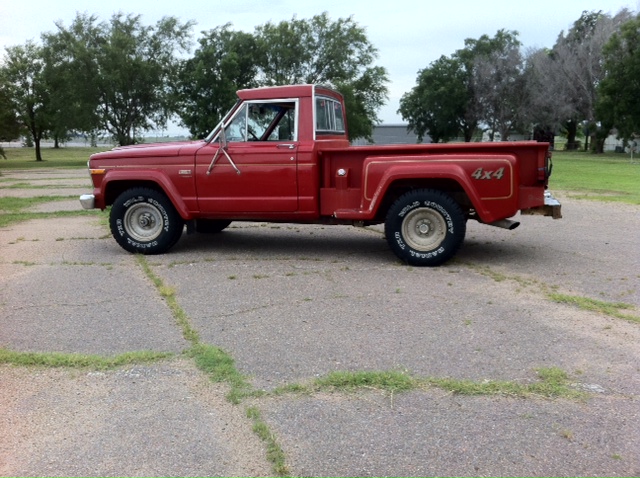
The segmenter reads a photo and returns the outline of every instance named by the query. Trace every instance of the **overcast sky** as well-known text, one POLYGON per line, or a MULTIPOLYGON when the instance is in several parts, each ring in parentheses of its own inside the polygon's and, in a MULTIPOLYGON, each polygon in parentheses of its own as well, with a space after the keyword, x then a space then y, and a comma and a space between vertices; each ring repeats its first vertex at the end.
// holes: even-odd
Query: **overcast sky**
POLYGON ((110 0, 103 2, 76 0, 53 1, 49 0, 0 0, 0 54, 8 46, 23 44, 28 40, 40 41, 40 33, 55 31, 55 21, 61 21, 66 26, 70 25, 77 12, 95 14, 102 20, 108 20, 114 12, 141 14, 143 24, 152 25, 164 16, 174 16, 185 22, 191 20, 197 22, 193 32, 194 44, 202 32, 230 22, 234 29, 253 33, 255 27, 270 21, 274 23, 293 18, 306 19, 326 11, 333 20, 351 16, 360 26, 365 27, 370 41, 379 51, 378 64, 386 68, 390 78, 388 103, 379 113, 385 123, 398 123, 402 120, 397 114, 400 97, 414 86, 418 70, 423 69, 442 55, 449 55, 463 47, 465 38, 478 38, 485 33, 492 37, 499 29, 516 30, 524 47, 551 47, 561 31, 569 29, 585 10, 614 14, 623 8, 640 11, 640 0, 458 0, 452 1, 410 0, 271 0, 265 1, 251 0, 180 0, 110 0))

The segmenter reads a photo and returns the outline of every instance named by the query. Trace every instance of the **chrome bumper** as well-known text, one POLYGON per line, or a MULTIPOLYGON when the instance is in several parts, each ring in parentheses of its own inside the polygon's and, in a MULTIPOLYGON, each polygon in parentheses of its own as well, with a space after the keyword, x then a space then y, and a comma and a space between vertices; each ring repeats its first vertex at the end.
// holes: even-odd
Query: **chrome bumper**
POLYGON ((562 218, 561 209, 561 204, 548 190, 544 194, 544 206, 537 207, 529 209, 523 210, 521 212, 522 215, 538 215, 549 216, 554 219, 558 219, 562 218))
POLYGON ((82 194, 79 199, 83 209, 94 209, 95 205, 95 196, 92 194, 82 194))

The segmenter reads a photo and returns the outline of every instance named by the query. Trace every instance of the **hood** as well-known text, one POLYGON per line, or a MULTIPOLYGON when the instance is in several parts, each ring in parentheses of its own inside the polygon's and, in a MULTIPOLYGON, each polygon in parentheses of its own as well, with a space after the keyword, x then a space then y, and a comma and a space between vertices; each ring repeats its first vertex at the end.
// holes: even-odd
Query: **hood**
POLYGON ((127 158, 164 157, 173 157, 183 155, 191 155, 206 143, 202 140, 198 141, 189 141, 158 143, 142 144, 116 147, 108 151, 92 154, 91 160, 127 158))

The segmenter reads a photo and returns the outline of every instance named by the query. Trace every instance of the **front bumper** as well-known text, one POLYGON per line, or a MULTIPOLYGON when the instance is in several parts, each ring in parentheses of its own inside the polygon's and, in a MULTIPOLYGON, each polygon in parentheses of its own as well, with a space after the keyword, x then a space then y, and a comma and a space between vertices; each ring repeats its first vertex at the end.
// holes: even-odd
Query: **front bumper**
POLYGON ((523 210, 521 212, 522 215, 539 215, 552 217, 554 219, 558 219, 562 218, 561 208, 561 204, 548 190, 544 194, 544 206, 537 207, 523 210))
POLYGON ((87 210, 96 208, 95 207, 95 196, 92 194, 82 194, 79 199, 83 209, 87 209, 87 210))

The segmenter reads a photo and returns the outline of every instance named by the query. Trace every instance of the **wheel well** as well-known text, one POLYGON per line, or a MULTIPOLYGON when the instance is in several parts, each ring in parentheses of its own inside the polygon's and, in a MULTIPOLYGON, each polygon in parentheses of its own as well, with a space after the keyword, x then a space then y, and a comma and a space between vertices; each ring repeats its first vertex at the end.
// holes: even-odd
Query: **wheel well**
POLYGON ((473 206, 468 196, 459 183, 454 180, 448 179, 422 179, 418 180, 408 179, 393 182, 389 187, 376 213, 376 220, 380 221, 384 221, 388 211, 391 206, 399 197, 408 192, 417 189, 432 189, 441 191, 452 197, 458 204, 466 215, 468 215, 473 206))
POLYGON ((108 183, 105 193, 105 205, 107 206, 112 205, 117 197, 123 192, 129 189, 137 187, 143 187, 155 190, 164 194, 163 189, 156 183, 152 181, 138 181, 140 180, 130 181, 125 180, 121 181, 116 181, 108 183))

